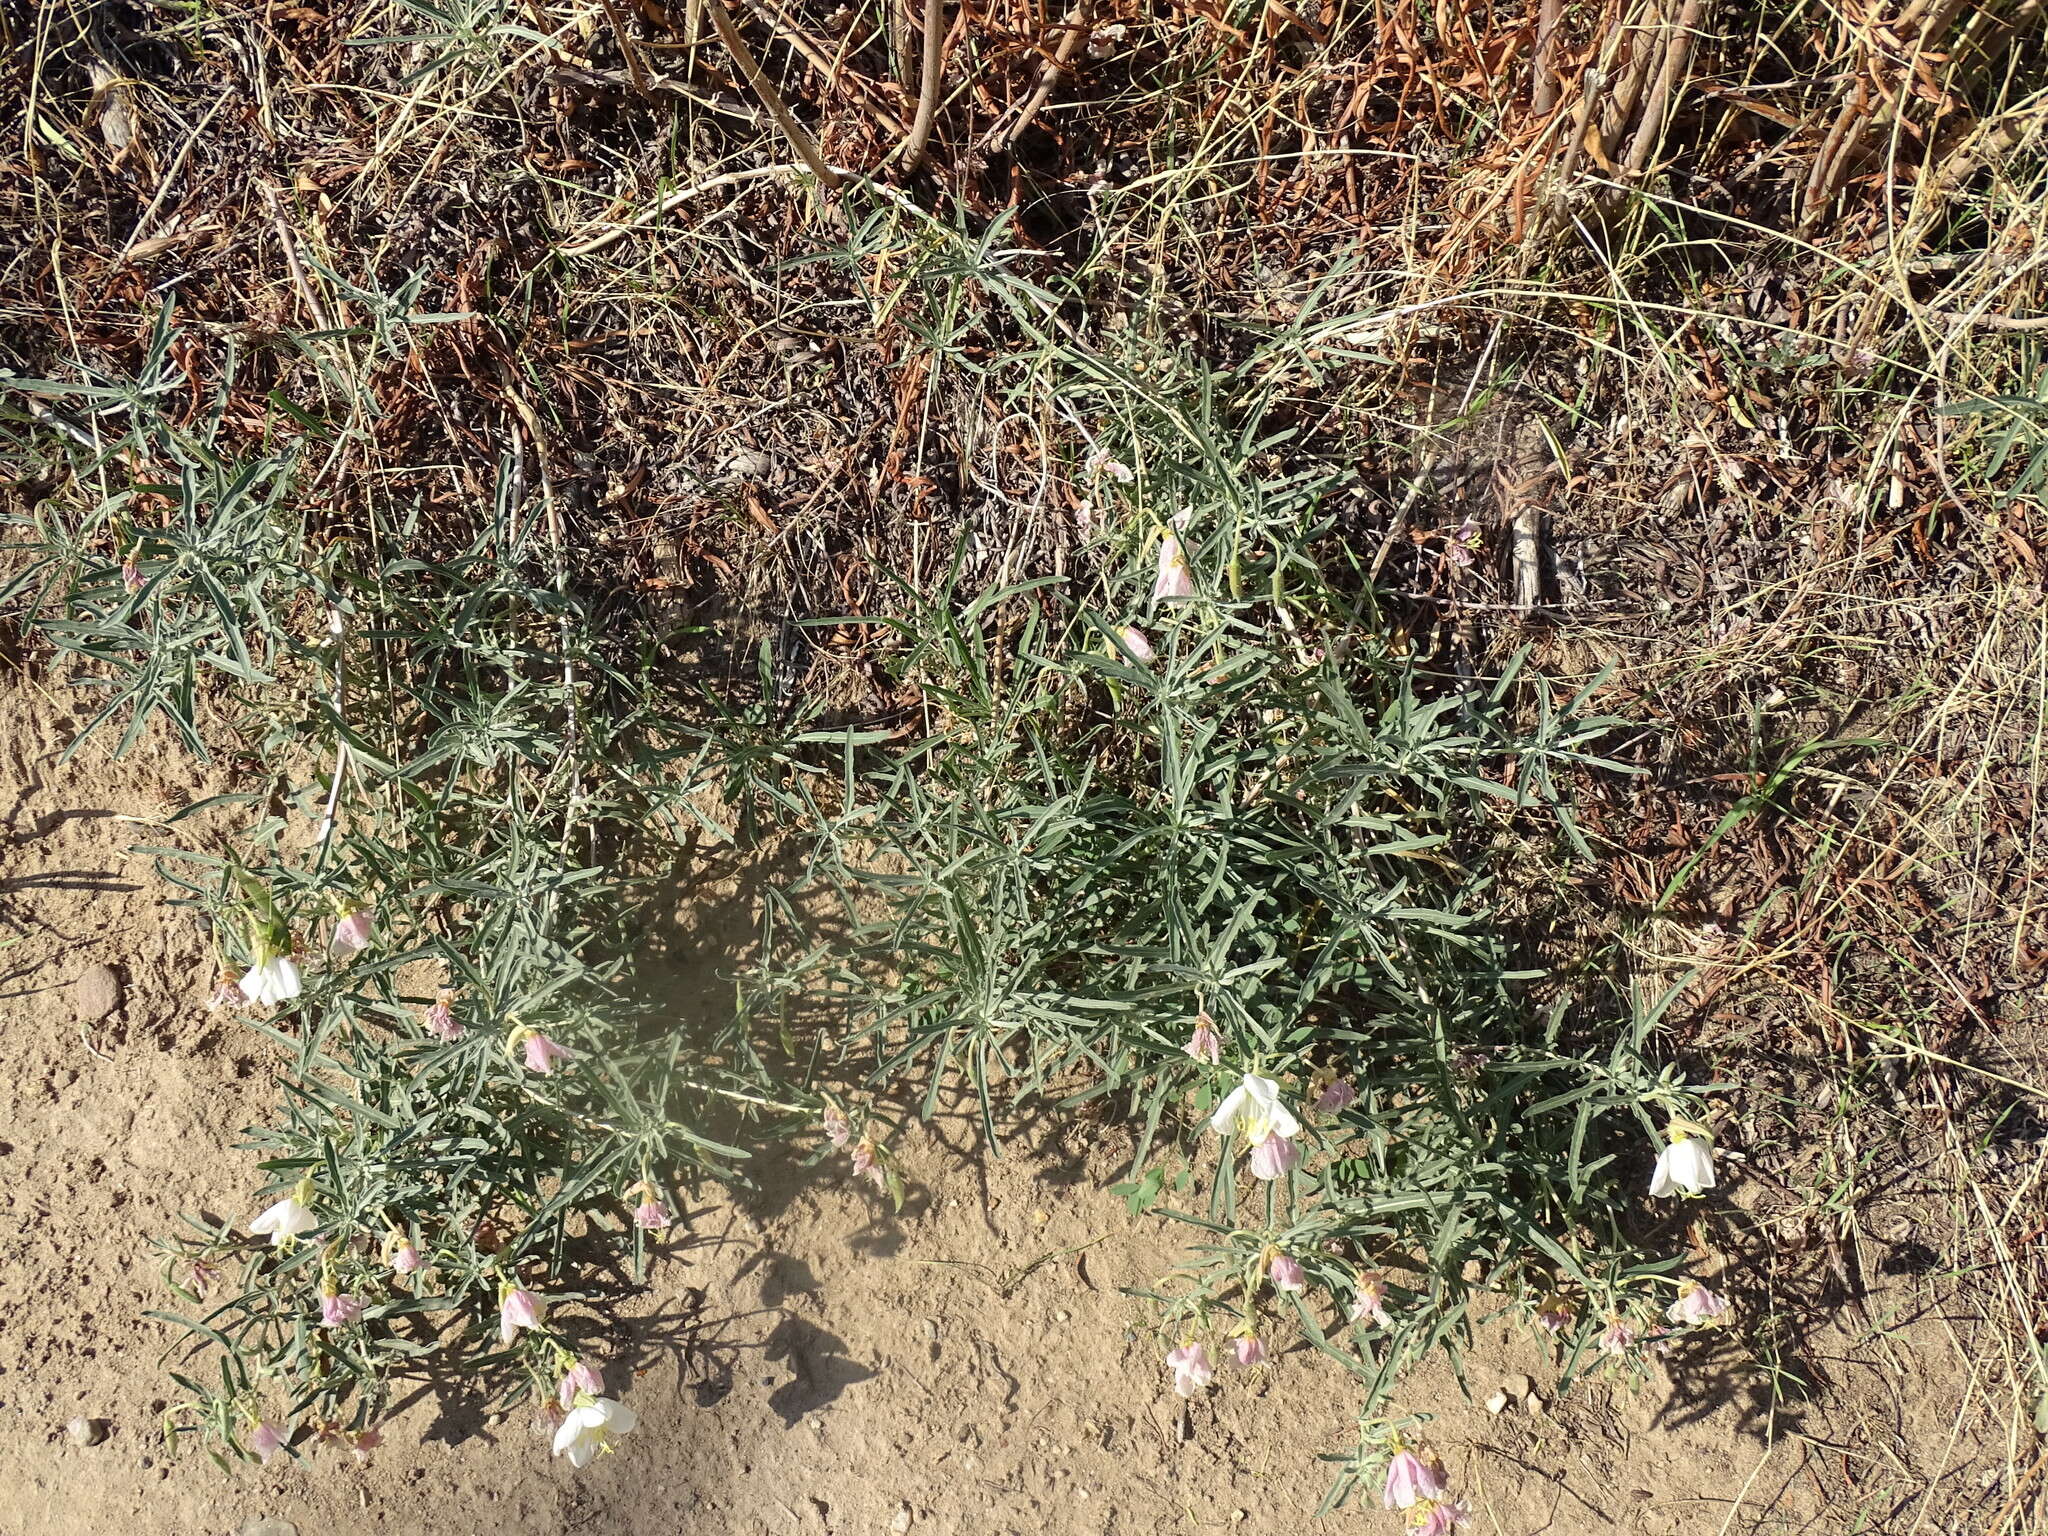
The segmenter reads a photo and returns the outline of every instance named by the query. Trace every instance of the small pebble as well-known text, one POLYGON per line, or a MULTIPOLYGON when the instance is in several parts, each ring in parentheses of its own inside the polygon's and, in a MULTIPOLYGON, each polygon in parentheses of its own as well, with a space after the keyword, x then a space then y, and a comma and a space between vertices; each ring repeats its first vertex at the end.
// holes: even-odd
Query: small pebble
POLYGON ((83 971, 74 983, 73 997, 76 1019, 83 1024, 96 1023, 109 1017, 121 1007, 122 985, 117 972, 106 964, 96 964, 83 971))
POLYGON ((913 1518, 911 1508, 907 1504, 900 1506, 891 1520, 889 1529, 898 1536, 902 1536, 911 1529, 913 1518))
POLYGON ((284 1520, 272 1518, 257 1518, 242 1526, 237 1536, 299 1536, 297 1527, 292 1523, 284 1520))
POLYGON ((105 1421, 81 1416, 72 1419, 65 1425, 65 1434, 74 1445, 84 1447, 98 1445, 108 1438, 109 1428, 105 1421))

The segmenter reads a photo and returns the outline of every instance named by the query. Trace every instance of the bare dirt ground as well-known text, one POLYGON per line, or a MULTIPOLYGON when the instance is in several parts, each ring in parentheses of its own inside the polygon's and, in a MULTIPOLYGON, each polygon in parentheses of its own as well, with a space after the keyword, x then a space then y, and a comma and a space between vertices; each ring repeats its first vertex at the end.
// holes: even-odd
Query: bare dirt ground
MULTIPOLYGON (((552 1459, 530 1411, 487 1417, 456 1382, 421 1382, 364 1465, 332 1453, 227 1477, 204 1458, 167 1459, 158 1422, 173 1388, 158 1358, 170 1335, 142 1313, 173 1304, 146 1245, 187 1211, 248 1216, 259 1177, 236 1132, 272 1094, 262 1042, 200 1006, 211 977, 199 930, 132 847, 160 840, 146 820, 223 784, 159 739, 114 762, 92 747, 60 767, 74 715, 31 679, 7 686, 4 753, 3 993, 7 1242, 0 1254, 0 1529, 8 1533, 237 1533, 418 1531, 770 1533, 1296 1531, 1307 1525, 1328 1480, 1316 1454, 1344 1450, 1355 1396, 1339 1370, 1295 1339, 1268 1369, 1222 1372, 1216 1390, 1186 1407, 1169 1390, 1143 1304, 1122 1292, 1165 1273, 1181 1239, 1166 1222, 1132 1219, 1108 1189, 1128 1148, 1078 1120, 1023 1126, 1003 1158, 974 1145, 966 1121, 944 1118, 904 1140, 913 1195, 899 1218, 837 1166, 765 1166, 756 1190, 701 1193, 642 1285, 619 1280, 592 1353, 643 1417, 640 1430, 580 1475, 552 1459), (80 1019, 79 977, 99 964, 120 976, 120 1006, 106 1017, 80 1019)), ((1599 1378, 1553 1400, 1549 1352, 1520 1326, 1482 1325, 1473 1343, 1467 1399, 1446 1367, 1413 1377, 1402 1405, 1440 1413, 1431 1433, 1489 1533, 1990 1532, 2011 1492, 1990 1372, 1970 1346, 1972 1317, 1925 1274, 1882 1275, 1864 1303, 1808 1336, 1778 1337, 1768 1358, 1797 1366, 1816 1391, 1772 1398, 1756 1342, 1773 1320, 1751 1314, 1705 1356, 1668 1359, 1649 1382, 1599 1378), (1495 1416, 1483 1400, 1528 1375, 1541 1397, 1495 1416)), ((1743 1294, 1734 1256, 1701 1253, 1700 1271, 1743 1294)), ((1391 1514, 1340 1514, 1337 1528, 1394 1528, 1391 1514)), ((1729 1193, 1739 1208, 1760 1193, 1738 1175, 1729 1193)))

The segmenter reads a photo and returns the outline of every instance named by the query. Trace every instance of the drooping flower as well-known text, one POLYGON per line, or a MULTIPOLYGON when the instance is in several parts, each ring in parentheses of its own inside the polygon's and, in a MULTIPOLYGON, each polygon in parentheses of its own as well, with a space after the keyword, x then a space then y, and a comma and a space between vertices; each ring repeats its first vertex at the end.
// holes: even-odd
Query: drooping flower
POLYGON ((633 1212, 634 1225, 643 1230, 664 1230, 672 1224, 671 1215, 663 1202, 650 1191, 633 1212))
POLYGON ((1188 1343, 1168 1352, 1165 1363, 1174 1376, 1174 1390, 1185 1398, 1191 1397, 1214 1381, 1214 1369, 1205 1346, 1199 1343, 1188 1343))
POLYGON ((823 1132, 832 1146, 836 1148, 844 1148, 852 1138, 852 1125, 847 1115, 836 1106, 828 1104, 823 1111, 821 1118, 823 1132))
POLYGON ((375 1428, 366 1428, 352 1433, 345 1433, 340 1437, 347 1446, 352 1459, 359 1464, 367 1462, 370 1452, 382 1443, 382 1431, 375 1428))
POLYGON ((346 959, 368 948, 371 934, 371 911, 366 907, 346 913, 337 921, 330 943, 330 952, 336 957, 346 959))
POLYGON ((546 1312, 545 1303, 531 1292, 517 1286, 506 1289, 501 1297, 500 1316, 500 1337, 503 1344, 511 1344, 519 1330, 540 1327, 546 1312))
POLYGON ((1197 1014, 1190 1039, 1183 1049, 1185 1053, 1194 1060, 1212 1065, 1220 1064, 1223 1043, 1214 1028, 1214 1020, 1204 1011, 1197 1014))
POLYGON ((1274 1130, 1251 1149, 1248 1164, 1249 1171, 1256 1177, 1265 1180, 1278 1180, 1297 1164, 1300 1155, 1294 1143, 1274 1130))
POLYGON ((594 1399, 602 1396, 604 1388, 601 1373, 588 1364, 579 1360, 573 1364, 563 1376, 558 1386, 557 1399, 563 1410, 572 1407, 579 1395, 586 1395, 594 1399))
POLYGON ((1409 1519, 1418 1536, 1445 1536, 1468 1522, 1471 1516, 1470 1506, 1462 1500, 1447 1498, 1428 1499, 1417 1505, 1409 1519))
POLYGON ((286 1447, 288 1432, 267 1420, 258 1420, 249 1434, 248 1446, 265 1466, 286 1447))
POLYGON ((877 1166, 876 1146, 871 1139, 864 1138, 853 1147, 851 1158, 852 1172, 857 1176, 867 1174, 877 1166))
POLYGON ((1560 1334, 1575 1320, 1576 1310, 1571 1301, 1554 1293, 1543 1299, 1534 1315, 1535 1323, 1553 1336, 1560 1334))
POLYGON ((1388 1463, 1382 1494, 1383 1507, 1390 1510, 1413 1509, 1420 1501, 1441 1499, 1448 1490, 1441 1468, 1433 1459, 1426 1459, 1402 1448, 1396 1451, 1388 1463))
POLYGON ((1356 1323, 1369 1318, 1382 1327, 1391 1327, 1391 1319, 1385 1306, 1388 1291, 1385 1281, 1376 1274, 1360 1277, 1356 1294, 1348 1315, 1349 1321, 1356 1323))
POLYGON ((1676 1323, 1694 1325, 1713 1325, 1726 1316, 1729 1309, 1727 1301, 1721 1296, 1695 1281, 1688 1279, 1680 1283, 1678 1298, 1667 1310, 1666 1317, 1676 1323))
POLYGON ((1164 532, 1161 537, 1153 598, 1157 601, 1178 601, 1193 598, 1195 591, 1193 574, 1176 532, 1164 532))
POLYGON ((295 1192, 267 1208, 248 1224, 248 1230, 253 1236, 269 1235, 272 1247, 284 1247, 294 1239, 318 1226, 319 1220, 295 1192))
POLYGON ((1275 1289, 1285 1293, 1300 1293, 1305 1291, 1307 1283, 1305 1272, 1301 1264, 1289 1255, 1281 1254, 1271 1260, 1268 1270, 1268 1276, 1275 1289))
POLYGON ((209 1012, 238 1007, 249 1001, 241 989, 232 973, 222 972, 205 1006, 209 1012))
POLYGON ((1327 1114, 1342 1110, 1358 1100, 1359 1094, 1349 1079, 1341 1077, 1334 1080, 1324 1088, 1316 1100, 1314 1107, 1318 1113, 1327 1114))
POLYGON ((356 1297, 346 1294, 323 1293, 320 1298, 321 1326, 330 1328, 346 1326, 356 1321, 363 1313, 363 1303, 356 1297))
POLYGON ((463 1026, 455 1018, 452 1007, 455 995, 451 988, 440 988, 435 1001, 426 1012, 423 1023, 428 1032, 444 1042, 451 1042, 461 1037, 464 1032, 463 1026))
POLYGON ((1717 1183, 1710 1144, 1701 1138, 1689 1135, 1677 1127, 1672 1127, 1670 1142, 1658 1156, 1649 1191, 1654 1198, 1678 1194, 1694 1197, 1717 1183))
POLYGON ((1140 664, 1148 664, 1155 660, 1156 652, 1145 633, 1137 626, 1124 626, 1117 631, 1118 638, 1124 649, 1140 664))
POLYGON ((1622 1357, 1638 1340, 1641 1333, 1634 1323, 1619 1317, 1612 1317, 1600 1336, 1599 1347, 1603 1353, 1622 1357))
POLYGON ((523 1043, 524 1065, 527 1070, 542 1075, 550 1075, 555 1071, 555 1062, 571 1059, 573 1053, 538 1030, 525 1035, 523 1043))
POLYGON ((1234 1342, 1236 1360, 1240 1366, 1248 1368, 1265 1363, 1268 1358, 1268 1352, 1261 1338, 1255 1335, 1244 1335, 1238 1337, 1234 1342))
POLYGON ((302 990, 301 976, 295 963, 288 955, 278 954, 262 959, 238 979, 238 988, 247 998, 261 1005, 275 1007, 298 997, 302 990))
POLYGON ((401 1240, 390 1258, 391 1267, 396 1274, 403 1275, 411 1274, 419 1269, 422 1264, 421 1256, 415 1244, 409 1239, 401 1240))
POLYGON ((598 1454, 610 1451, 613 1437, 629 1432, 638 1425, 638 1417, 634 1410, 612 1399, 596 1397, 586 1403, 580 1403, 569 1411, 554 1437, 553 1452, 557 1457, 566 1453, 573 1467, 580 1469, 598 1454))
POLYGON ((141 591, 145 584, 136 557, 131 554, 122 561, 120 573, 124 588, 128 593, 133 594, 141 591))

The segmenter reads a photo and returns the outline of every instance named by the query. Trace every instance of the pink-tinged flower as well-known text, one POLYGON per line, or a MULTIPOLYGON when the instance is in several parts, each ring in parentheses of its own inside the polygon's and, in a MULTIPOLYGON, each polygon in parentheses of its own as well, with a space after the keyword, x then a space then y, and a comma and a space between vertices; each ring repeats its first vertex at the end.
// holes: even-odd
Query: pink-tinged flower
POLYGON ((397 1247, 390 1260, 393 1271, 400 1275, 408 1275, 418 1270, 422 1264, 421 1256, 415 1244, 409 1240, 403 1240, 397 1247))
POLYGON ((1603 1353, 1616 1356, 1623 1356, 1639 1339, 1641 1331, 1632 1323, 1619 1317, 1611 1318, 1599 1341, 1599 1346, 1603 1353))
POLYGON ((1222 1043, 1213 1026, 1214 1020, 1204 1011, 1195 1016, 1193 1033, 1184 1049, 1185 1054, 1197 1061, 1215 1065, 1220 1064, 1222 1043))
POLYGON ((248 1446, 265 1466, 286 1447, 289 1433, 268 1421, 258 1421, 249 1435, 248 1446))
POLYGON ((1468 1522, 1471 1516, 1470 1506, 1462 1500, 1445 1498, 1427 1500, 1417 1505, 1410 1517, 1411 1524, 1418 1536, 1445 1536, 1468 1522))
POLYGON ((564 1374, 558 1386, 557 1399, 562 1409, 566 1410, 573 1406, 579 1394, 595 1398, 603 1396, 604 1386, 601 1373, 586 1363, 578 1361, 564 1374))
POLYGON ((1299 1151, 1293 1142, 1276 1131, 1271 1132, 1251 1150, 1248 1162, 1249 1171, 1261 1180, 1276 1180, 1282 1177, 1299 1162, 1299 1151))
POLYGON ((519 1330, 540 1327, 545 1315, 545 1303, 532 1293, 521 1288, 514 1287, 507 1290, 501 1298, 500 1317, 501 1344, 511 1344, 519 1330))
POLYGON ((346 914, 336 923, 330 943, 330 951, 336 957, 346 959, 368 948, 371 935, 371 911, 365 907, 346 914))
POLYGON ((662 1201, 650 1194, 636 1208, 633 1215, 635 1226, 643 1230, 664 1230, 672 1224, 672 1217, 662 1201))
POLYGON ((1213 1381, 1214 1371, 1205 1346, 1199 1343, 1181 1345, 1166 1355, 1166 1365, 1173 1375, 1174 1390, 1185 1398, 1190 1398, 1213 1381))
POLYGON ((349 1294, 323 1294, 320 1298, 321 1326, 330 1328, 346 1326, 356 1321, 363 1313, 363 1302, 349 1294))
POLYGON ((269 1236, 273 1247, 288 1247, 293 1240, 319 1226, 319 1220, 299 1196, 309 1190, 309 1184, 303 1183, 294 1192, 270 1206, 248 1223, 247 1229, 252 1235, 269 1236))
POLYGON ((1391 1456, 1386 1472, 1382 1496, 1383 1507, 1390 1510, 1405 1510, 1413 1508, 1420 1502, 1441 1499, 1448 1491, 1441 1467, 1432 1459, 1426 1459, 1404 1449, 1391 1456))
POLYGON ((441 988, 438 993, 435 1001, 424 1016, 424 1028, 435 1037, 445 1042, 451 1042, 461 1037, 464 1032, 463 1026, 455 1018, 452 1007, 454 992, 447 988, 441 988))
POLYGON ((224 972, 219 977, 205 1005, 208 1012, 214 1012, 239 1007, 250 1001, 239 987, 233 974, 224 972))
POLYGON ((877 1166, 876 1146, 872 1140, 864 1138, 854 1148, 851 1155, 852 1172, 857 1176, 867 1174, 877 1166))
POLYGON ((1349 1312, 1349 1321, 1356 1323, 1369 1318, 1382 1327, 1391 1327, 1391 1319, 1385 1307, 1388 1291, 1385 1281, 1374 1274, 1360 1278, 1356 1295, 1349 1312))
POLYGON ((382 1432, 374 1428, 367 1428, 350 1434, 343 1434, 342 1439, 347 1445, 353 1460, 360 1464, 367 1462, 369 1453, 382 1443, 382 1432))
POLYGON ((133 594, 141 591, 145 584, 135 557, 131 555, 122 561, 120 575, 124 588, 128 593, 133 594))
POLYGON ((1563 1298, 1553 1294, 1545 1298, 1533 1316, 1535 1323, 1553 1336, 1561 1334, 1575 1319, 1576 1312, 1571 1303, 1563 1298))
POLYGON ((1118 638, 1122 646, 1134 660, 1141 664, 1148 664, 1155 660, 1156 652, 1145 633, 1137 626, 1124 626, 1117 631, 1118 638))
POLYGON ((1337 1078, 1324 1088, 1313 1105, 1317 1112, 1326 1114, 1340 1111, 1358 1100, 1359 1094, 1348 1078, 1337 1078))
POLYGON ((220 1271, 216 1265, 203 1260, 194 1260, 188 1266, 185 1277, 187 1289, 203 1297, 212 1285, 219 1279, 220 1271))
POLYGON ((844 1149, 852 1138, 852 1125, 845 1113, 836 1106, 827 1105, 821 1114, 822 1130, 832 1147, 844 1149))
POLYGON ((1178 601, 1193 598, 1195 591, 1193 574, 1176 533, 1168 532, 1161 536, 1153 597, 1154 601, 1178 601))
POLYGON ((1242 1367, 1252 1367, 1265 1363, 1268 1358, 1268 1352, 1262 1340, 1257 1335, 1239 1336, 1235 1341, 1234 1346, 1237 1363, 1242 1367))
POLYGON ((527 1070, 542 1075, 552 1075, 556 1062, 572 1059, 573 1053, 543 1033, 536 1031, 527 1035, 523 1041, 524 1065, 527 1070))
POLYGON ((1301 1264, 1290 1256, 1282 1254, 1273 1258, 1268 1269, 1268 1276, 1275 1289, 1287 1293, 1300 1293, 1305 1291, 1307 1283, 1305 1272, 1301 1264))
POLYGON ((1678 1298, 1667 1311, 1666 1316, 1675 1323, 1694 1325, 1712 1325, 1724 1318, 1730 1308, 1723 1297, 1690 1279, 1680 1283, 1678 1298))

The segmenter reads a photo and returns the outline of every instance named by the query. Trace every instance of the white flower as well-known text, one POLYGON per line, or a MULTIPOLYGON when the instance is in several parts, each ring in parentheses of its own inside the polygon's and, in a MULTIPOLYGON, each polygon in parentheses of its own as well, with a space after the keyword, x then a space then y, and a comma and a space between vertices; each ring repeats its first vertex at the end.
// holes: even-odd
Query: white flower
POLYGON ((1676 1194, 1697 1195, 1716 1184, 1716 1176, 1709 1143, 1698 1138, 1687 1136, 1670 1142, 1659 1155, 1649 1190, 1653 1198, 1676 1194))
POLYGON ((1299 1133, 1300 1124, 1279 1100, 1280 1086, 1272 1080, 1246 1072, 1239 1086, 1226 1097, 1209 1122, 1218 1136, 1228 1137, 1235 1130, 1248 1146, 1257 1146, 1273 1134, 1288 1139, 1299 1133))
POLYGON ((274 1007, 299 996, 301 992, 301 978, 297 967, 288 955, 276 955, 262 961, 243 975, 237 985, 246 997, 262 1005, 274 1007))
POLYGON ((290 1195, 269 1207, 248 1223, 248 1231, 253 1235, 270 1235, 272 1247, 284 1246, 292 1239, 314 1229, 320 1224, 313 1212, 294 1195, 290 1195))
POLYGON ((555 1435, 552 1448, 555 1455, 567 1454, 573 1467, 581 1469, 598 1453, 610 1450, 610 1437, 631 1431, 639 1420, 634 1410, 612 1399, 599 1397, 570 1410, 555 1435))

